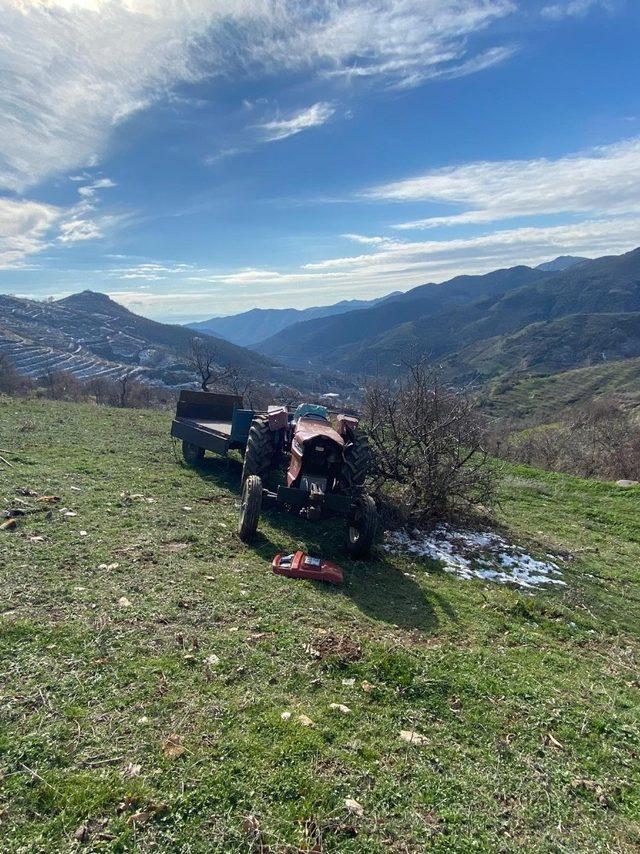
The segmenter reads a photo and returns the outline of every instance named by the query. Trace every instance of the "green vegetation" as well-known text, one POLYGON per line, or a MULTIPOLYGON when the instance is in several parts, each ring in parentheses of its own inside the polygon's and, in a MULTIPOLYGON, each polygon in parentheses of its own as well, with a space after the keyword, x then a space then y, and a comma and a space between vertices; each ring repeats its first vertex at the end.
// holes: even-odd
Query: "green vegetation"
POLYGON ((503 472, 501 521, 507 536, 540 556, 563 553, 565 588, 527 592, 444 574, 430 561, 384 555, 370 563, 350 563, 340 548, 342 527, 331 522, 317 526, 280 515, 266 516, 254 548, 243 546, 234 535, 239 463, 211 458, 200 471, 185 469, 172 453, 167 413, 0 398, 0 453, 13 467, 0 462, 2 507, 46 508, 18 520, 17 531, 0 530, 0 742, 2 850, 31 852, 72 850, 82 844, 89 851, 286 851, 395 852, 447 851, 632 852, 640 846, 640 742, 638 661, 640 534, 639 491, 511 466, 503 472), (340 589, 274 576, 268 564, 276 550, 290 551, 300 545, 344 564, 346 580, 340 589), (401 740, 400 730, 420 732, 422 744, 401 740), (61 497, 50 505, 18 490, 61 497), (330 703, 345 704, 348 714, 330 708, 330 703))
POLYGON ((492 414, 518 419, 534 416, 541 418, 554 418, 568 408, 589 404, 600 397, 615 396, 622 405, 636 407, 640 402, 640 357, 606 363, 545 376, 530 376, 506 378, 495 383, 489 396, 482 403, 483 408, 492 414))

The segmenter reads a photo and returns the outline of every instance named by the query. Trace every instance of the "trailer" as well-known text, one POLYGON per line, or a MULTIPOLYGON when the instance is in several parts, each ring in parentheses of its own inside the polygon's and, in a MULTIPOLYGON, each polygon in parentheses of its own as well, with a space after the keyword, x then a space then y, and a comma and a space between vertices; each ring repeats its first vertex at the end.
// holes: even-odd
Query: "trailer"
POLYGON ((172 437, 181 440, 184 460, 188 465, 195 466, 203 459, 206 450, 224 457, 229 450, 236 449, 244 454, 254 414, 253 410, 243 408, 242 397, 230 394, 221 394, 198 391, 181 390, 179 397, 175 417, 172 423, 171 432, 172 437))

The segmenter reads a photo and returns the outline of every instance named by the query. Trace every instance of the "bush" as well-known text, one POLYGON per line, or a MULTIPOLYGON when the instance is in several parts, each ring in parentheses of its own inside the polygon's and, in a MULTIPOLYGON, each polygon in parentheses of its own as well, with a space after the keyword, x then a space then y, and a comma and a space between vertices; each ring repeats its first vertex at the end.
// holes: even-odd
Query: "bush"
POLYGON ((601 399, 571 414, 556 424, 534 426, 526 430, 511 428, 496 431, 492 441, 496 454, 510 460, 588 478, 621 479, 640 479, 640 430, 630 415, 613 400, 601 399))
POLYGON ((27 377, 19 373, 16 369, 12 360, 8 354, 0 352, 0 393, 13 395, 18 394, 26 394, 33 386, 32 381, 27 377))
POLYGON ((83 386, 77 378, 71 373, 67 371, 51 371, 41 377, 39 381, 44 390, 47 397, 53 400, 69 400, 78 402, 84 399, 85 395, 83 386))
POLYGON ((371 488, 388 526, 401 524, 424 525, 477 511, 479 505, 486 509, 493 504, 495 496, 495 474, 483 446, 484 423, 470 398, 463 391, 447 388, 441 384, 437 373, 420 361, 409 366, 405 378, 395 382, 377 382, 367 388, 363 408, 363 425, 369 436, 373 458, 371 488))

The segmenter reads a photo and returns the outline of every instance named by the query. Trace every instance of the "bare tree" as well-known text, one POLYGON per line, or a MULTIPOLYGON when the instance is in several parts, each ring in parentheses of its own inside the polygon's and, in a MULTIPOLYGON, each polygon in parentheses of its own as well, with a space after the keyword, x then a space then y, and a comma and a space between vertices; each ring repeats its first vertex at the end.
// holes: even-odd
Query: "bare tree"
POLYGON ((226 367, 220 378, 220 385, 243 399, 245 405, 253 409, 265 409, 272 400, 272 390, 264 384, 258 381, 244 368, 238 364, 232 363, 226 367))
POLYGON ((97 404, 102 405, 117 405, 119 399, 118 390, 114 381, 107 378, 98 376, 89 380, 86 386, 87 392, 94 397, 97 404))
POLYGON ((40 378, 40 382, 45 390, 47 397, 54 400, 70 400, 78 402, 83 399, 84 393, 83 386, 71 372, 65 371, 50 371, 40 378))
POLYGON ((374 383, 366 389, 363 410, 363 425, 368 432, 373 459, 371 488, 382 507, 393 511, 393 523, 425 524, 467 512, 479 506, 490 507, 495 497, 495 481, 493 469, 483 445, 484 424, 472 401, 463 391, 447 388, 441 383, 437 373, 422 359, 406 366, 406 374, 402 379, 374 383))
POLYGON ((128 407, 130 394, 132 385, 132 373, 126 373, 119 378, 118 383, 118 405, 122 408, 128 407))
POLYGON ((220 382, 225 377, 225 369, 218 364, 219 354, 215 341, 209 339, 194 337, 187 354, 187 362, 191 369, 199 376, 200 386, 203 391, 209 391, 209 386, 220 382))
POLYGON ((10 356, 6 353, 0 352, 0 393, 13 394, 21 394, 26 392, 33 387, 32 381, 27 377, 18 372, 10 356))

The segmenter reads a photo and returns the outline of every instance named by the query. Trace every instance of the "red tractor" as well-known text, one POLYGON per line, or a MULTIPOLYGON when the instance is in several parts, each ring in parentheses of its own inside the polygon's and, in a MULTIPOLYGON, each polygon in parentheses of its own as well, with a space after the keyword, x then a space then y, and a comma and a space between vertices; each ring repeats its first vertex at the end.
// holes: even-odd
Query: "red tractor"
POLYGON ((271 500, 278 506, 310 520, 317 519, 325 515, 339 515, 347 519, 346 549, 352 557, 366 557, 369 553, 376 533, 377 517, 375 502, 365 491, 365 480, 370 464, 370 452, 366 435, 358 429, 358 419, 338 414, 335 427, 331 424, 326 407, 303 403, 292 416, 284 407, 270 407, 267 414, 253 417, 246 445, 242 475, 242 495, 238 532, 243 541, 250 542, 257 530, 263 499, 271 500), (263 486, 269 475, 276 470, 286 470, 285 482, 272 491, 263 486))

